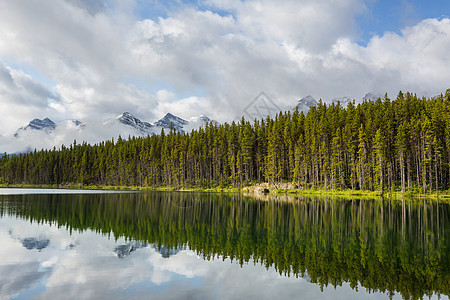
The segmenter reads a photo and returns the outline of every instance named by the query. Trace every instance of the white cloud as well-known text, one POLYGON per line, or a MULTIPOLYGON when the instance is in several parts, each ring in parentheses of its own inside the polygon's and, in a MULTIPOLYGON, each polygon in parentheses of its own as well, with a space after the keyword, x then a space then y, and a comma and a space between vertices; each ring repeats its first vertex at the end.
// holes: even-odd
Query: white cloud
POLYGON ((158 101, 165 102, 170 102, 176 99, 176 95, 172 92, 168 91, 164 89, 160 90, 159 90, 156 94, 158 101))
POLYGON ((372 38, 365 47, 358 44, 356 16, 368 13, 364 0, 324 1, 214 0, 202 1, 202 10, 193 5, 171 6, 168 16, 142 20, 137 18, 133 11, 137 6, 135 1, 110 1, 107 6, 101 1, 70 0, 64 1, 41 1, 22 0, 0 2, 0 61, 7 67, 0 67, 0 110, 8 117, 0 119, 0 134, 7 135, 34 118, 63 114, 62 118, 77 118, 82 120, 103 119, 128 111, 147 121, 154 121, 169 111, 187 118, 203 113, 219 121, 229 121, 242 114, 244 109, 261 91, 265 91, 281 108, 289 108, 301 97, 309 94, 327 100, 346 95, 360 99, 366 92, 387 93, 393 98, 401 90, 432 96, 446 90, 450 76, 450 61, 446 50, 450 48, 450 22, 449 18, 424 20, 403 30, 401 35, 389 32, 372 38), (23 72, 10 67, 7 62, 18 62, 32 67, 57 84, 53 87, 47 87, 23 72), (220 9, 223 14, 213 13, 220 9))
POLYGON ((354 0, 347 0, 337 1, 327 0, 323 1, 305 0, 272 1, 268 0, 258 1, 231 1, 211 0, 205 2, 211 5, 234 12, 240 29, 248 36, 258 39, 263 39, 280 43, 288 43, 316 52, 327 51, 330 46, 335 42, 336 37, 341 37, 356 36, 354 16, 362 13, 366 11, 364 1, 354 0))
POLYGON ((30 120, 44 115, 53 111, 48 105, 50 100, 55 105, 60 105, 61 100, 59 96, 47 87, 41 84, 22 71, 6 67, 0 64, 0 109, 1 113, 0 124, 1 132, 5 134, 11 134, 19 127, 24 125, 24 120, 30 120))
POLYGON ((184 98, 174 101, 160 101, 157 106, 155 111, 157 116, 161 118, 168 112, 186 119, 186 120, 193 116, 198 116, 201 114, 208 115, 208 112, 212 111, 215 109, 212 102, 208 101, 208 99, 203 97, 187 97, 189 98, 184 98))
POLYGON ((425 20, 412 27, 405 28, 400 35, 389 32, 380 37, 376 36, 372 38, 366 47, 360 46, 348 40, 340 40, 336 43, 331 55, 326 61, 330 64, 343 64, 334 67, 341 69, 353 64, 360 75, 367 71, 367 78, 363 77, 359 79, 368 82, 372 81, 370 88, 379 92, 389 92, 394 97, 399 90, 410 91, 429 96, 445 91, 448 85, 448 78, 450 78, 450 59, 446 51, 450 48, 450 19, 446 18, 441 20, 433 19, 425 20))

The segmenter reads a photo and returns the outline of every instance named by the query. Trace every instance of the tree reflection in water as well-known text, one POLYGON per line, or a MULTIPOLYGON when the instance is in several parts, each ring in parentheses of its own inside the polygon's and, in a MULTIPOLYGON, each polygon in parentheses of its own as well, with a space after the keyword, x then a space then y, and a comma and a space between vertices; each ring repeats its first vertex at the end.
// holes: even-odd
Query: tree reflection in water
POLYGON ((336 287, 347 281, 355 290, 359 283, 370 292, 380 291, 392 295, 397 291, 405 298, 415 299, 434 294, 450 295, 449 230, 449 205, 426 201, 344 200, 321 198, 297 198, 292 201, 258 200, 236 194, 162 192, 140 193, 74 195, 30 195, 0 196, 0 214, 17 216, 34 222, 55 224, 79 231, 90 229, 114 237, 154 244, 158 247, 178 248, 187 246, 207 260, 228 257, 242 264, 252 262, 275 267, 281 275, 305 277, 322 288, 331 284, 336 287))

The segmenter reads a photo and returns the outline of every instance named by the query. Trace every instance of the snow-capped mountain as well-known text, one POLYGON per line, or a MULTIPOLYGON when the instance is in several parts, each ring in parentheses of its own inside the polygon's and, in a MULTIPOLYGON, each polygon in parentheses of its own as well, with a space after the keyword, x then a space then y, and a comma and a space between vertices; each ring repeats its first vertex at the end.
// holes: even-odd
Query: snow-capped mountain
POLYGON ((56 126, 56 125, 53 121, 48 118, 46 118, 42 120, 35 118, 37 119, 34 119, 25 127, 22 129, 27 130, 31 129, 34 130, 54 130, 56 126))
POLYGON ((374 94, 369 92, 369 93, 366 94, 362 99, 363 103, 365 101, 374 101, 378 99, 378 98, 382 98, 382 96, 374 94))
POLYGON ((317 105, 319 103, 310 95, 307 96, 299 100, 297 104, 293 109, 298 108, 299 111, 303 111, 305 114, 309 111, 310 107, 317 105))
POLYGON ((82 122, 78 120, 68 119, 55 122, 48 118, 42 120, 38 119, 32 120, 29 124, 18 129, 14 135, 8 136, 0 136, 0 153, 21 153, 33 151, 35 149, 50 149, 54 147, 59 148, 63 144, 67 146, 73 143, 75 140, 79 142, 85 141, 91 144, 97 143, 106 140, 116 139, 119 135, 125 138, 132 136, 145 136, 161 133, 162 128, 166 132, 170 131, 171 123, 173 130, 181 132, 189 132, 202 126, 212 121, 207 116, 203 115, 186 120, 169 113, 159 120, 154 123, 143 121, 128 112, 125 112, 117 116, 103 121, 96 119, 87 120, 82 122))
POLYGON ((345 96, 344 97, 338 98, 336 98, 332 99, 331 103, 334 104, 340 103, 341 107, 346 108, 348 104, 354 101, 354 98, 349 97, 345 96))
POLYGON ((189 119, 189 123, 206 124, 212 121, 211 120, 211 119, 203 114, 197 117, 193 117, 189 119))
POLYGON ((197 117, 191 117, 186 125, 184 125, 183 129, 185 132, 189 132, 193 130, 193 129, 197 129, 201 127, 205 127, 205 125, 210 123, 214 124, 218 124, 218 122, 214 120, 212 120, 208 117, 202 114, 203 115, 201 115, 197 117))
MULTIPOLYGON (((346 108, 347 106, 350 102, 354 102, 356 104, 361 103, 365 101, 374 101, 381 97, 382 98, 383 97, 370 92, 365 95, 365 96, 360 99, 362 100, 356 100, 356 98, 352 97, 345 96, 343 97, 334 98, 329 102, 327 103, 334 104, 340 103, 341 107, 346 108)), ((294 108, 293 110, 298 107, 299 111, 303 111, 305 114, 309 111, 310 107, 317 105, 319 103, 310 95, 307 96, 299 100, 297 104, 294 108)))
POLYGON ((379 98, 383 98, 383 96, 379 95, 369 92, 363 97, 359 101, 352 97, 348 97, 334 98, 331 103, 335 103, 335 105, 338 101, 342 107, 345 108, 346 108, 349 103, 354 101, 355 103, 356 104, 361 103, 367 101, 375 101, 379 98))
POLYGON ((154 133, 153 129, 153 125, 147 122, 143 122, 135 117, 130 113, 126 112, 125 111, 122 115, 118 116, 118 119, 120 123, 130 126, 143 133, 144 134, 148 134, 150 135, 154 133))
POLYGON ((159 134, 163 128, 167 133, 171 126, 174 131, 185 132, 189 132, 194 129, 198 129, 199 127, 204 126, 208 123, 213 122, 208 116, 202 115, 195 117, 190 118, 189 121, 183 119, 168 112, 164 117, 152 124, 151 123, 142 121, 131 114, 126 112, 116 118, 122 124, 132 128, 139 132, 140 134, 145 135, 159 134))
POLYGON ((186 126, 189 122, 185 120, 170 113, 167 113, 163 118, 157 121, 154 125, 157 126, 167 129, 173 128, 174 130, 184 132, 183 128, 185 124, 186 126))
MULTIPOLYGON (((49 118, 39 119, 34 119, 25 126, 21 127, 14 135, 8 136, 0 136, 0 153, 22 153, 32 151, 35 149, 50 149, 54 147, 58 148, 62 145, 71 145, 75 140, 79 142, 86 142, 92 144, 107 140, 116 139, 119 135, 125 138, 132 136, 145 136, 161 133, 162 128, 167 133, 171 128, 176 131, 183 132, 189 132, 210 123, 216 124, 217 122, 204 115, 193 117, 187 120, 181 118, 168 112, 164 117, 153 123, 141 120, 127 111, 117 116, 106 120, 93 119, 80 121, 73 119, 67 119, 55 122, 49 118)), ((293 109, 297 108, 305 114, 309 111, 310 107, 317 105, 319 103, 310 95, 299 100, 293 109)), ((350 97, 334 98, 331 103, 338 102, 344 107, 351 101, 358 103, 367 100, 376 100, 378 96, 368 92, 359 102, 350 97)))
POLYGON ((346 106, 351 102, 355 102, 355 104, 361 103, 367 101, 375 101, 379 98, 383 98, 382 96, 372 93, 368 92, 370 93, 365 94, 365 96, 360 99, 362 100, 359 101, 352 97, 347 97, 347 96, 339 98, 334 98, 331 103, 333 103, 337 104, 338 101, 343 108, 344 108, 348 107, 346 106))
POLYGON ((130 254, 138 249, 142 248, 147 247, 147 243, 145 243, 137 241, 131 241, 130 243, 123 245, 119 245, 115 247, 114 252, 116 256, 120 259, 122 259, 130 255, 130 254))
POLYGON ((25 136, 31 134, 36 131, 43 132, 47 134, 51 134, 57 127, 61 127, 76 128, 83 125, 81 121, 77 120, 73 120, 71 119, 62 121, 57 124, 49 118, 42 119, 34 119, 26 126, 19 128, 13 136, 17 138, 20 136, 25 136))
POLYGON ((31 250, 36 249, 39 251, 43 250, 45 248, 49 245, 50 241, 49 239, 41 239, 33 237, 29 237, 22 240, 22 244, 27 250, 31 250))
POLYGON ((175 255, 183 249, 180 247, 169 247, 163 244, 158 247, 156 244, 148 244, 144 242, 132 241, 124 245, 120 245, 116 246, 114 250, 114 254, 120 259, 125 258, 130 255, 134 252, 139 249, 146 248, 146 247, 153 248, 155 251, 160 253, 162 257, 166 259, 171 256, 175 255))

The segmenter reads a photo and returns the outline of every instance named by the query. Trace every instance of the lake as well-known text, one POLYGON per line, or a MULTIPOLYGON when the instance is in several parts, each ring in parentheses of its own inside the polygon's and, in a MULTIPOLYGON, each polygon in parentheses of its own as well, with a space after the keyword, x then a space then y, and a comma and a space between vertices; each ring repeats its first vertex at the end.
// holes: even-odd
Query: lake
POLYGON ((449 223, 450 205, 422 200, 411 201, 342 199, 301 197, 286 200, 282 197, 268 197, 261 200, 236 194, 176 192, 120 192, 0 189, 0 299, 275 299, 403 299, 438 298, 447 300, 450 293, 450 236, 449 223))

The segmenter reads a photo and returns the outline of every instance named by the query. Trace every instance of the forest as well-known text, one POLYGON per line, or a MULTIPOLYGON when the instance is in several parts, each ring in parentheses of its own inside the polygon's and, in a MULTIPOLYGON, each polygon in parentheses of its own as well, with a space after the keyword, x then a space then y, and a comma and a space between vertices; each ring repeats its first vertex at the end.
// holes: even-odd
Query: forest
POLYGON ((394 191, 421 193, 448 190, 450 179, 450 88, 445 94, 431 98, 421 98, 413 94, 400 92, 394 101, 386 97, 357 104, 351 102, 344 108, 339 103, 328 105, 321 101, 306 114, 297 110, 278 113, 275 118, 255 119, 252 123, 244 119, 237 123, 210 124, 188 133, 183 133, 172 130, 148 137, 130 137, 107 141, 92 145, 74 142, 59 149, 36 151, 13 156, 4 155, 0 160, 0 184, 63 184, 184 188, 189 187, 214 188, 241 187, 262 182, 274 184, 285 182, 292 183, 299 189, 394 191))

